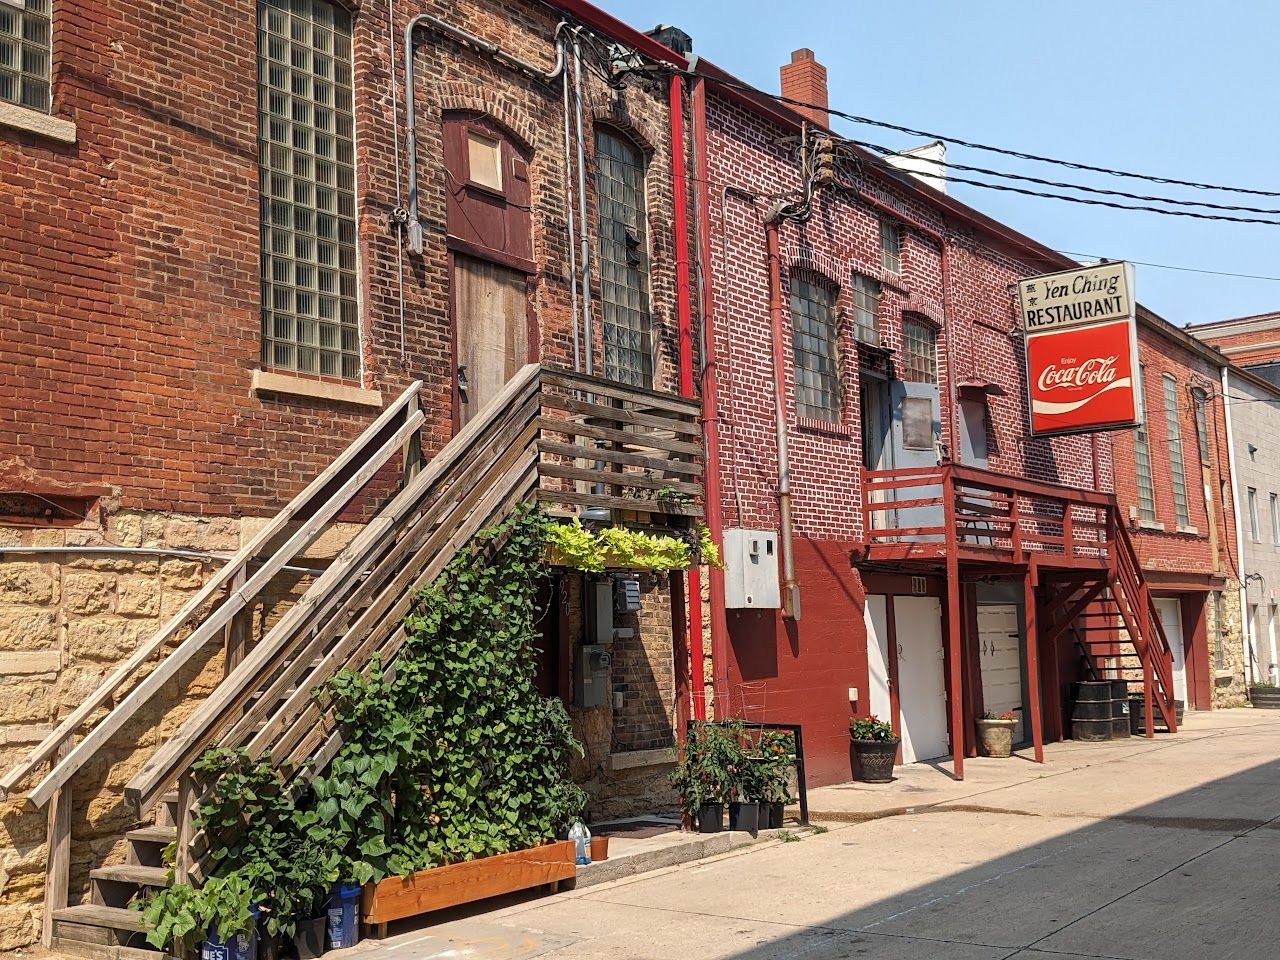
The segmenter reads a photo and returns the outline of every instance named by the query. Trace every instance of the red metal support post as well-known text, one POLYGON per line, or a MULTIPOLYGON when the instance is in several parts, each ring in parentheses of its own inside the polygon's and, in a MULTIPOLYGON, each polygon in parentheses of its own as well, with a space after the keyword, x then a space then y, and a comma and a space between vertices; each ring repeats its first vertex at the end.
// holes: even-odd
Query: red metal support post
POLYGON ((963 768, 965 748, 963 673, 961 589, 959 572, 954 483, 950 466, 942 469, 942 484, 946 546, 946 588, 948 609, 947 630, 949 679, 947 689, 953 774, 956 780, 964 780, 963 768))
POLYGON ((1035 559, 1031 557, 1024 579, 1024 603, 1027 681, 1028 685, 1027 707, 1029 715, 1035 763, 1044 763, 1044 744, 1040 678, 1037 619, 1037 600, 1038 572, 1035 559))

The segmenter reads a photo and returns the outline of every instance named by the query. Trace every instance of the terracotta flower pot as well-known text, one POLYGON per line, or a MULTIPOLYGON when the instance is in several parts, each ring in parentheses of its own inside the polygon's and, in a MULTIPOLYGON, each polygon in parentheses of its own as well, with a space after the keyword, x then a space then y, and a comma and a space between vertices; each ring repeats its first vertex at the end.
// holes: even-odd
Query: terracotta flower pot
POLYGON ((607 860, 608 856, 609 836, 593 836, 590 841, 590 856, 593 863, 607 860))
POLYGON ((1017 720, 985 719, 977 719, 976 724, 983 755, 988 757, 1007 758, 1012 755, 1012 736, 1017 724, 1017 720))

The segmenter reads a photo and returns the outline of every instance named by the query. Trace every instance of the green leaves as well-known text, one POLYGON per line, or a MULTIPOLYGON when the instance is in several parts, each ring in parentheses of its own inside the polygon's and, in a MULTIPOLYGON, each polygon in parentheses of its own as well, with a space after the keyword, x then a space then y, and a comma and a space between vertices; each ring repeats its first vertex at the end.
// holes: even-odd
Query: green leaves
MULTIPOLYGON (((606 528, 597 533, 586 530, 576 518, 570 523, 549 525, 546 534, 549 562, 586 572, 602 572, 608 567, 660 571, 689 569, 693 561, 694 548, 688 540, 666 535, 659 535, 618 527, 606 528)), ((705 562, 719 565, 718 550, 703 526, 695 534, 699 551, 705 562)))

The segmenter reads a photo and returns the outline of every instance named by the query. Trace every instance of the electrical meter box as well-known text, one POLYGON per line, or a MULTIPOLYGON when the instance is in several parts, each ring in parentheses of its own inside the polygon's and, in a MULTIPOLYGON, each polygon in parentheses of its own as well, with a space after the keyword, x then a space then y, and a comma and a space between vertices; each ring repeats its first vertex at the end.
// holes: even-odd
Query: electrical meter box
POLYGON ((780 607, 778 536, 775 531, 754 529, 725 529, 723 533, 725 571, 725 604, 727 608, 767 609, 780 607))
POLYGON ((585 586, 586 614, 586 639, 589 644, 611 644, 614 639, 614 581, 610 579, 587 582, 585 586))
POLYGON ((608 692, 611 660, 610 653, 604 646, 597 644, 586 644, 577 647, 577 661, 574 666, 575 684, 575 705, 584 708, 598 707, 606 705, 608 692))

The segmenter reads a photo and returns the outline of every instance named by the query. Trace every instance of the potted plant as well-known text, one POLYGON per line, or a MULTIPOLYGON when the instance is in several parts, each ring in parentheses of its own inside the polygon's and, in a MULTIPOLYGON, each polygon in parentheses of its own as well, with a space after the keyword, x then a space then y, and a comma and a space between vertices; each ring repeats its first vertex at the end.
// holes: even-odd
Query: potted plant
POLYGON ((855 761, 855 779, 863 782, 876 783, 890 782, 893 778, 892 771, 900 739, 893 731, 891 724, 872 716, 865 718, 851 718, 850 730, 855 761))
POLYGON ((730 765, 729 790, 729 830, 756 833, 759 828, 760 799, 764 788, 763 772, 759 764, 744 752, 730 765))
POLYGON ((719 832, 722 828, 724 810, 737 769, 746 762, 740 741, 741 725, 699 722, 690 726, 681 758, 670 775, 670 782, 680 792, 684 811, 696 820, 699 833, 719 832))
POLYGON ((132 901, 130 906, 139 911, 150 928, 145 935, 148 943, 156 948, 172 947, 175 955, 188 954, 198 938, 235 960, 255 960, 257 953, 256 925, 258 912, 254 904, 258 900, 244 874, 233 872, 225 876, 213 876, 200 889, 184 883, 155 891, 145 899, 132 901))
POLYGON ((790 782, 794 764, 794 734, 782 731, 763 731, 757 744, 758 764, 761 776, 760 808, 759 825, 761 829, 777 829, 783 826, 785 805, 795 801, 790 792, 790 782))
POLYGON ((1280 687, 1268 679, 1257 678, 1249 685, 1249 698, 1253 707, 1261 709, 1280 709, 1280 687))
POLYGON ((987 710, 976 722, 979 741, 985 756, 996 758, 1009 758, 1012 754, 1013 733, 1017 724, 1016 716, 1012 710, 997 715, 994 711, 987 710))

